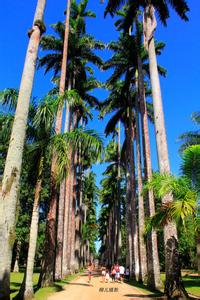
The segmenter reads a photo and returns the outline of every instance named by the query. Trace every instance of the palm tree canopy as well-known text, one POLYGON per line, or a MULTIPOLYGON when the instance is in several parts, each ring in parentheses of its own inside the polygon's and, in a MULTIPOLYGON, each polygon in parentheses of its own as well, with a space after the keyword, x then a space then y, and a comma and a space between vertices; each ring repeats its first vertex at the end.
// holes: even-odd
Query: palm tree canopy
MULTIPOLYGON (((182 143, 182 144, 179 150, 180 154, 183 154, 183 151, 189 147, 189 146, 196 145, 200 145, 200 129, 199 129, 195 131, 189 131, 184 133, 179 136, 178 141, 181 141, 182 143)), ((200 112, 196 112, 192 114, 191 118, 193 122, 195 122, 198 127, 199 127, 200 123, 200 112)))
POLYGON ((192 188, 190 180, 185 177, 177 177, 172 175, 166 174, 154 173, 151 181, 146 184, 143 190, 145 194, 149 188, 153 190, 156 198, 160 199, 169 194, 173 194, 173 201, 169 203, 168 202, 160 205, 157 209, 155 215, 151 218, 147 220, 146 233, 152 230, 152 228, 162 228, 169 222, 173 221, 180 226, 184 226, 185 222, 188 217, 196 215, 197 203, 198 195, 195 189, 192 188))
POLYGON ((170 16, 170 12, 169 7, 171 7, 178 14, 180 18, 188 22, 188 18, 187 13, 189 10, 189 8, 187 4, 187 1, 183 0, 162 0, 164 1, 156 0, 108 0, 107 7, 106 5, 105 16, 108 12, 109 13, 113 16, 116 11, 122 7, 124 5, 128 6, 127 11, 126 19, 125 23, 127 28, 129 28, 132 24, 138 12, 141 8, 145 9, 149 4, 154 6, 159 18, 164 25, 166 26, 167 22, 167 20, 170 16))
POLYGON ((199 193, 200 191, 200 143, 199 145, 195 145, 188 147, 183 153, 183 157, 182 155, 183 162, 181 168, 181 169, 184 175, 188 177, 192 182, 194 187, 196 188, 199 193))
POLYGON ((0 104, 4 106, 4 105, 7 106, 8 110, 15 110, 16 108, 17 102, 19 91, 16 89, 12 88, 8 88, 2 91, 0 91, 0 104))

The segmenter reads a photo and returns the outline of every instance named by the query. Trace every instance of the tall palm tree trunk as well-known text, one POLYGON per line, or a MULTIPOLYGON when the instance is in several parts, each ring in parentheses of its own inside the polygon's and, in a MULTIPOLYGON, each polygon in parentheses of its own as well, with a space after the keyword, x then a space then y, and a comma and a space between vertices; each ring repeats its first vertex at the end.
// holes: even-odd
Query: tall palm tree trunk
POLYGON ((134 123, 132 107, 132 102, 130 96, 128 96, 128 128, 128 140, 127 138, 128 144, 129 157, 130 169, 130 186, 131 208, 131 217, 132 235, 133 250, 132 254, 133 258, 133 265, 132 269, 133 273, 132 272, 134 280, 139 280, 140 267, 139 262, 139 245, 138 234, 137 213, 137 207, 136 190, 135 171, 135 167, 134 146, 134 140, 135 136, 134 127, 134 123))
POLYGON ((63 243, 63 237, 64 221, 65 203, 65 179, 62 180, 60 187, 59 203, 58 212, 58 216, 57 235, 56 256, 55 273, 55 279, 58 280, 62 279, 62 261, 63 243))
POLYGON ((197 270, 200 275, 200 234, 197 238, 197 270))
MULTIPOLYGON (((132 252, 133 258, 133 278, 138 281, 139 279, 140 268, 139 263, 139 243, 138 236, 137 209, 136 188, 135 173, 135 169, 134 148, 134 138, 133 121, 131 121, 131 123, 129 123, 130 146, 130 180, 131 200, 131 207, 132 227, 132 232, 133 236, 132 240, 133 246, 133 254, 132 252)), ((130 119, 131 120, 133 120, 132 116, 130 119)), ((132 115, 132 110, 130 114, 132 115)))
MULTIPOLYGON (((144 199, 142 194, 143 186, 142 177, 141 156, 141 151, 140 134, 139 113, 139 106, 138 101, 139 99, 137 95, 135 103, 135 109, 136 129, 136 145, 137 161, 137 165, 138 193, 138 216, 139 236, 139 248, 140 268, 140 277, 139 279, 143 282, 145 282, 147 278, 147 254, 146 247, 143 236, 144 234, 145 225, 144 218, 145 220, 144 203, 144 199)), ((136 79, 136 87, 138 87, 138 79, 136 79)))
POLYGON ((37 57, 40 39, 44 26, 42 26, 44 10, 46 4, 46 0, 38 0, 32 29, 30 32, 30 38, 27 50, 23 72, 20 86, 17 106, 10 140, 5 166, 2 183, 2 187, 0 203, 0 299, 9 299, 10 287, 10 274, 12 250, 15 239, 16 211, 19 191, 19 183, 21 171, 22 159, 25 137, 29 106, 30 97, 32 92, 33 83, 37 57))
POLYGON ((68 229, 69 235, 68 245, 69 249, 69 255, 68 259, 69 259, 68 263, 70 272, 74 272, 75 257, 74 253, 75 249, 74 250, 75 244, 75 215, 76 205, 76 201, 74 193, 75 186, 74 186, 76 183, 76 166, 75 168, 76 160, 76 154, 73 150, 72 154, 71 169, 71 175, 70 173, 71 181, 71 185, 69 190, 70 194, 69 193, 70 208, 69 221, 69 225, 68 229))
POLYGON ((137 217, 136 206, 136 202, 135 179, 135 173, 134 152, 133 145, 134 137, 133 124, 132 111, 129 106, 128 126, 126 128, 127 146, 126 144, 127 149, 127 153, 128 159, 126 171, 127 182, 126 187, 126 217, 127 240, 126 245, 127 243, 127 254, 126 263, 130 268, 130 272, 134 279, 138 280, 139 276, 139 269, 138 234, 137 217))
MULTIPOLYGON (((53 153, 51 169, 51 195, 49 208, 49 212, 47 217, 46 236, 45 246, 44 253, 42 268, 39 281, 39 286, 48 286, 52 285, 55 278, 55 262, 56 254, 55 256, 56 238, 56 214, 58 198, 58 193, 56 183, 56 166, 57 156, 55 150, 53 153)), ((61 70, 61 74, 59 88, 59 93, 62 97, 65 91, 66 77, 67 66, 68 48, 69 25, 70 13, 71 2, 72 1, 68 0, 68 4, 66 17, 65 28, 64 44, 63 49, 63 54, 61 70)), ((62 129, 62 104, 60 104, 58 108, 56 119, 55 130, 56 134, 60 133, 62 129)))
MULTIPOLYGON (((142 134, 143 156, 144 160, 145 180, 150 181, 152 177, 152 168, 150 147, 150 143, 148 123, 148 117, 146 104, 144 82, 141 57, 139 51, 137 56, 138 66, 138 85, 139 91, 141 119, 142 130, 142 134)), ((147 261, 148 275, 147 282, 148 286, 154 289, 159 289, 161 286, 160 271, 158 251, 157 234, 155 230, 151 230, 153 231, 148 235, 147 240, 147 261)), ((147 202, 147 215, 150 217, 154 215, 155 211, 155 205, 153 191, 149 189, 147 197, 148 197, 147 202)), ((137 29, 138 31, 138 22, 136 22, 137 29)))
MULTIPOLYGON (((69 175, 68 175, 66 179, 65 192, 65 200, 64 219, 63 238, 63 243, 62 262, 62 278, 63 278, 68 274, 69 270, 68 262, 69 260, 69 253, 68 255, 69 247, 69 241, 68 243, 69 237, 69 227, 70 209, 70 204, 69 191, 71 183, 71 179, 69 175)), ((71 172, 71 164, 70 162, 69 173, 71 172)), ((71 153, 70 156, 68 157, 71 157, 71 153)))
POLYGON ((54 280, 55 262, 56 239, 56 222, 57 202, 58 196, 57 192, 56 179, 55 168, 56 170, 56 154, 54 151, 53 155, 51 169, 51 193, 49 207, 49 211, 47 216, 47 220, 45 238, 44 252, 43 255, 41 270, 39 279, 38 284, 39 287, 47 287, 53 284, 54 280))
MULTIPOLYGON (((156 28, 156 23, 153 6, 151 5, 146 7, 144 15, 144 27, 145 41, 148 52, 149 58, 149 66, 153 100, 154 111, 154 115, 156 138, 158 158, 159 165, 159 169, 161 173, 170 173, 170 168, 167 143, 163 109, 161 92, 159 76, 158 72, 156 55, 154 39, 153 35, 156 28)), ((165 268, 166 276, 165 289, 165 293, 169 298, 180 297, 187 297, 187 293, 185 289, 181 280, 181 276, 180 263, 178 249, 177 229, 175 223, 169 222, 164 228, 165 259, 165 268)), ((172 195, 167 195, 161 200, 164 205, 173 201, 172 195)))
POLYGON ((121 200, 120 196, 121 192, 120 182, 121 176, 120 168, 121 160, 121 142, 120 135, 121 137, 120 120, 118 123, 118 158, 117 173, 118 171, 117 180, 117 217, 116 215, 117 220, 117 224, 116 243, 116 258, 118 262, 120 258, 121 242, 121 209, 120 211, 121 205, 121 200))
POLYGON ((116 218, 117 214, 116 199, 116 194, 114 193, 113 192, 114 196, 113 194, 114 204, 112 210, 112 236, 111 234, 112 240, 112 265, 116 260, 116 230, 117 226, 116 228, 117 222, 116 224, 117 220, 116 218))
POLYGON ((43 162, 44 158, 42 157, 41 157, 38 170, 39 170, 38 175, 38 177, 35 189, 35 194, 33 208, 30 231, 29 244, 29 245, 26 270, 25 275, 25 288, 23 298, 25 300, 32 299, 34 294, 33 285, 33 278, 34 264, 36 249, 38 233, 39 213, 39 207, 40 193, 42 186, 42 182, 43 162))
POLYGON ((133 239, 132 227, 131 204, 131 198, 130 194, 131 194, 130 175, 130 171, 129 164, 130 166, 129 158, 129 154, 128 135, 128 128, 126 124, 125 127, 125 135, 127 140, 126 149, 127 160, 126 161, 126 217, 125 215, 126 221, 126 247, 127 251, 126 258, 126 266, 129 266, 131 275, 132 273, 132 267, 133 263, 132 258, 133 246, 132 237, 133 239))
MULTIPOLYGON (((58 216, 57 237, 57 243, 56 256, 55 275, 55 279, 59 280, 65 276, 63 273, 63 253, 64 245, 66 237, 65 232, 65 228, 66 224, 65 221, 67 219, 66 214, 68 212, 64 211, 68 209, 66 201, 66 178, 64 178, 61 183, 60 186, 59 205, 58 212, 58 216)), ((66 106, 66 108, 65 123, 64 132, 69 132, 69 104, 67 102, 66 106)), ((69 78, 68 87, 68 91, 71 90, 71 81, 69 78)))
MULTIPOLYGON (((71 147, 70 150, 69 156, 70 158, 69 171, 66 177, 65 194, 65 209, 64 220, 63 239, 63 277, 65 277, 70 271, 69 260, 70 262, 70 249, 69 244, 71 231, 70 229, 71 205, 71 201, 70 197, 71 187, 72 177, 71 179, 72 169, 72 159, 73 155, 71 147)), ((71 131, 73 127, 72 123, 73 119, 72 115, 72 111, 70 108, 69 115, 70 115, 69 120, 69 131, 71 131)))
MULTIPOLYGON (((66 201, 68 206, 67 211, 68 209, 67 224, 67 228, 65 228, 67 236, 66 239, 67 244, 66 245, 66 252, 62 254, 66 255, 66 273, 70 273, 71 271, 71 253, 72 247, 71 249, 72 237, 73 233, 72 232, 72 223, 73 215, 72 217, 73 211, 73 193, 74 173, 74 153, 73 149, 70 149, 70 162, 69 173, 67 177, 66 184, 66 201)), ((74 127, 74 115, 72 107, 70 110, 70 126, 69 130, 71 131, 74 127)))
POLYGON ((76 186, 77 182, 76 177, 77 173, 76 171, 77 157, 77 153, 75 152, 74 156, 74 160, 73 177, 73 181, 72 202, 72 206, 71 225, 72 229, 71 240, 71 255, 70 270, 72 270, 72 272, 75 272, 76 265, 75 258, 75 245, 76 227, 76 220, 75 216, 76 212, 76 186))
MULTIPOLYGON (((82 178, 83 175, 81 157, 81 141, 79 144, 77 156, 78 178, 79 176, 77 191, 78 192, 77 194, 78 206, 76 232, 75 238, 76 248, 75 252, 76 254, 76 270, 82 268, 82 245, 81 241, 82 237, 81 231, 82 227, 82 196, 83 198, 82 187, 83 183, 82 178)), ((81 117, 80 122, 80 126, 84 125, 83 124, 83 121, 81 117)))
POLYGON ((112 245, 113 247, 112 242, 112 210, 110 209, 109 217, 108 230, 108 265, 111 266, 112 264, 112 245))

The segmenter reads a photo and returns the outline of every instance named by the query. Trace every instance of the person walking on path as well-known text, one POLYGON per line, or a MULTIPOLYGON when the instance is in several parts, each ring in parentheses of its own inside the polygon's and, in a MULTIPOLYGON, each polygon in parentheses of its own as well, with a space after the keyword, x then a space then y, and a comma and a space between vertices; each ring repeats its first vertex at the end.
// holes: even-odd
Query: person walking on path
POLYGON ((116 275, 115 277, 118 282, 120 279, 120 273, 119 264, 118 263, 115 265, 116 275))
POLYGON ((103 266, 102 266, 101 271, 102 278, 102 282, 106 283, 105 282, 106 270, 107 269, 103 266))
POLYGON ((88 266, 88 270, 87 268, 88 272, 88 282, 91 283, 92 276, 93 264, 90 262, 88 266))
POLYGON ((113 264, 111 271, 112 282, 115 282, 116 272, 115 267, 113 264))
POLYGON ((125 276, 126 280, 129 281, 130 281, 130 271, 129 267, 126 267, 125 276))
POLYGON ((105 282, 108 283, 110 282, 110 276, 108 268, 106 271, 105 282))
POLYGON ((124 280, 124 276, 125 270, 124 266, 120 265, 122 266, 119 266, 120 274, 120 281, 123 282, 124 280))

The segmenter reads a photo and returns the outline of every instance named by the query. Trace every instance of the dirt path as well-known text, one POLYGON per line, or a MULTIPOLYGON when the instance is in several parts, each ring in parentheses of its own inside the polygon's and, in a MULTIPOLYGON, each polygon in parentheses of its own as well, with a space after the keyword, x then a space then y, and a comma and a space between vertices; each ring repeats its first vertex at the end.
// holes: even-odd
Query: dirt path
POLYGON ((48 300, 113 300, 120 300, 139 299, 143 298, 143 295, 146 300, 148 296, 142 293, 140 290, 125 283, 102 283, 99 273, 95 273, 92 279, 91 284, 88 283, 88 278, 86 274, 80 275, 76 280, 71 282, 64 287, 64 291, 58 292, 48 297, 48 300))

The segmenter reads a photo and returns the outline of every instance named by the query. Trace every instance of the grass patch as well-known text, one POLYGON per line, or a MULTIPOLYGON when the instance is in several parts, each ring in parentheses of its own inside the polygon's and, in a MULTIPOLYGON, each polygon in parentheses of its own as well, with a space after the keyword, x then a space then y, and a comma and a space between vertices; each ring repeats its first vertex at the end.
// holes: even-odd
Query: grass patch
POLYGON ((138 289, 145 294, 150 296, 159 297, 163 296, 163 292, 161 291, 149 290, 151 289, 147 288, 147 286, 139 282, 135 281, 133 281, 131 280, 128 284, 132 285, 133 287, 138 289))
MULTIPOLYGON (((55 282, 53 286, 49 287, 41 288, 37 290, 37 284, 39 277, 39 273, 34 273, 33 278, 34 291, 35 289, 36 291, 33 298, 36 300, 45 300, 52 294, 63 290, 63 286, 67 284, 71 281, 75 279, 78 275, 79 274, 75 274, 67 276, 64 280, 58 281, 55 282)), ((11 273, 11 283, 10 287, 11 291, 11 299, 13 299, 17 294, 20 288, 23 278, 24 274, 22 273, 11 273)))
POLYGON ((196 296, 200 297, 200 276, 197 276, 187 275, 183 277, 183 279, 184 285, 186 289, 188 292, 189 293, 196 296))

